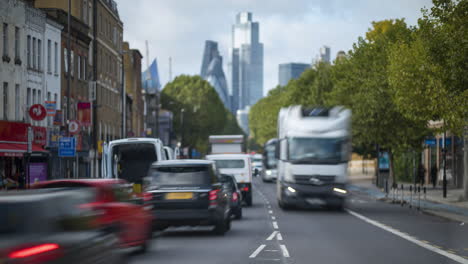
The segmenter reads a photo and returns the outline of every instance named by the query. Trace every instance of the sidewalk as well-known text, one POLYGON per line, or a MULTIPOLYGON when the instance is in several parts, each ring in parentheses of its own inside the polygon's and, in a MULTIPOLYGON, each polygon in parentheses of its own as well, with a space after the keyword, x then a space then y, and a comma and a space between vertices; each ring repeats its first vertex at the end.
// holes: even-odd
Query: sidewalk
MULTIPOLYGON (((447 198, 442 198, 442 190, 440 186, 433 190, 432 186, 427 188, 426 196, 425 199, 421 190, 421 200, 420 202, 421 210, 430 214, 439 216, 464 223, 468 223, 468 201, 462 201, 462 194, 463 190, 459 189, 449 189, 447 192, 447 198)), ((350 190, 364 193, 377 199, 389 202, 392 202, 393 194, 389 192, 388 196, 384 193, 383 189, 378 188, 373 182, 374 177, 373 174, 362 174, 350 172, 350 190)), ((412 199, 413 209, 418 205, 417 194, 410 198, 409 183, 403 183, 404 187, 404 192, 403 199, 405 203, 407 207, 412 199)), ((399 203, 401 200, 401 192, 399 192, 397 198, 399 203)))

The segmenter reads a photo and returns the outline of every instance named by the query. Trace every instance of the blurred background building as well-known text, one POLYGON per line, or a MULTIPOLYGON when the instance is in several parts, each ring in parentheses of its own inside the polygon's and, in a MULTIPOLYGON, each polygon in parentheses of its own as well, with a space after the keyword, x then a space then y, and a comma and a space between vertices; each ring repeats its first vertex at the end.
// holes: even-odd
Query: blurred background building
POLYGON ((278 81, 280 86, 285 86, 292 79, 298 79, 303 72, 307 69, 312 65, 305 63, 285 63, 279 65, 278 77, 278 81))
POLYGON ((202 78, 210 83, 215 89, 218 95, 226 108, 230 110, 230 98, 228 90, 226 78, 223 69, 223 60, 219 53, 218 47, 218 43, 214 41, 207 40, 205 43, 205 47, 202 61, 201 70, 200 74, 202 78))
POLYGON ((232 97, 231 102, 231 110, 234 114, 239 109, 243 109, 247 106, 255 104, 263 95, 263 44, 259 42, 259 22, 253 22, 252 13, 248 12, 241 12, 236 15, 236 22, 232 27, 232 46, 230 50, 230 60, 228 64, 229 69, 230 87, 232 97))

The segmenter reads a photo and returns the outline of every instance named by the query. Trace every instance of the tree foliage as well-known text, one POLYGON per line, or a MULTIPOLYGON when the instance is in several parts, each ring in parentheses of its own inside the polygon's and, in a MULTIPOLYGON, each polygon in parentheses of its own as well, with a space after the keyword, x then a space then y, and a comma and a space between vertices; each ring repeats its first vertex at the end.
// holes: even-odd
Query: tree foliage
POLYGON ((181 75, 166 85, 161 94, 161 99, 162 107, 169 110, 173 113, 174 123, 174 130, 179 140, 182 138, 183 145, 195 148, 202 153, 207 153, 208 149, 208 136, 214 134, 243 134, 241 130, 232 114, 226 109, 215 90, 209 83, 198 76, 193 76, 181 75))
POLYGON ((284 87, 275 88, 264 98, 252 107, 249 118, 252 136, 261 144, 276 136, 277 113, 281 107, 292 105, 343 105, 351 109, 353 113, 352 129, 354 150, 364 155, 374 155, 377 145, 400 157, 409 150, 421 150, 423 138, 434 133, 427 126, 429 120, 446 120, 447 129, 460 136, 468 113, 468 43, 466 39, 468 27, 468 0, 433 0, 434 4, 430 11, 424 9, 416 27, 408 27, 403 19, 393 19, 374 22, 364 37, 360 37, 346 56, 335 61, 333 65, 321 63, 304 72, 298 80, 292 80, 284 87))

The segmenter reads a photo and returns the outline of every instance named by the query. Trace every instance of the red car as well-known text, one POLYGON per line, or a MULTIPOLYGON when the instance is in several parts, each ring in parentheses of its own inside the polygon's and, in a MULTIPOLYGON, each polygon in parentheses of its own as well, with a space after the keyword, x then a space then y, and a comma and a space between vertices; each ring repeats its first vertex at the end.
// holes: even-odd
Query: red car
POLYGON ((95 188, 95 201, 81 206, 94 209, 102 215, 98 217, 99 225, 103 226, 116 225, 118 228, 120 243, 121 247, 140 247, 139 251, 144 253, 147 249, 152 236, 152 227, 153 215, 144 207, 142 202, 137 202, 140 198, 132 196, 131 185, 124 180, 118 179, 63 179, 43 182, 34 184, 34 188, 65 188, 70 187, 75 188, 95 188))

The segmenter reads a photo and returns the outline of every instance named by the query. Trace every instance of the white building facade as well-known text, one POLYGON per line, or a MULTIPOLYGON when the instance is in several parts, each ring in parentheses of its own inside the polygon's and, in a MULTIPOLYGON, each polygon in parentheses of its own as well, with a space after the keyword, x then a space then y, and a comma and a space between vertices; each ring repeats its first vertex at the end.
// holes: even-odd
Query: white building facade
MULTIPOLYGON (((60 50, 61 38, 61 33, 63 26, 57 23, 52 20, 47 18, 45 26, 44 43, 44 47, 43 51, 44 57, 44 64, 45 88, 44 101, 55 101, 57 111, 60 110, 61 102, 61 71, 60 67, 61 63, 61 54, 60 50)), ((49 127, 53 126, 53 121, 52 117, 48 117, 47 124, 48 128, 49 127)))
POLYGON ((16 0, 2 0, 0 3, 0 50, 1 54, 0 69, 0 120, 11 121, 24 121, 26 117, 25 112, 24 98, 26 91, 25 83, 26 77, 26 19, 25 6, 24 2, 16 0))
MULTIPOLYGON (((44 54, 44 43, 46 16, 44 12, 26 4, 26 52, 27 78, 26 99, 25 101, 28 108, 32 105, 37 104, 44 104, 45 93, 44 54)), ((46 126, 46 121, 34 121, 30 120, 31 124, 38 126, 46 126)))

